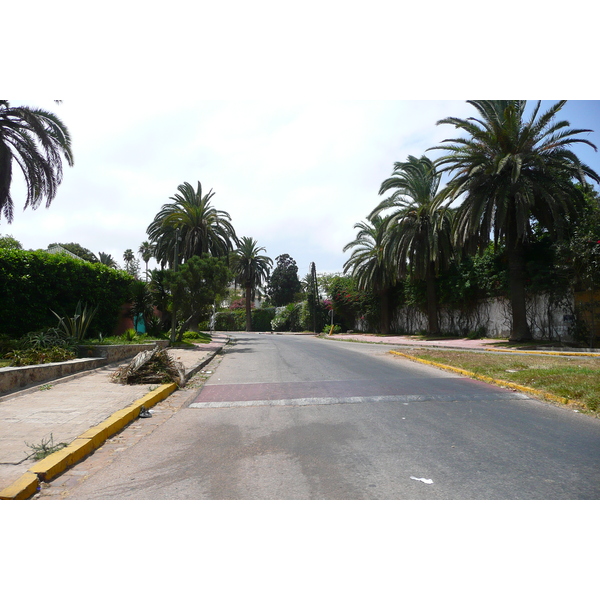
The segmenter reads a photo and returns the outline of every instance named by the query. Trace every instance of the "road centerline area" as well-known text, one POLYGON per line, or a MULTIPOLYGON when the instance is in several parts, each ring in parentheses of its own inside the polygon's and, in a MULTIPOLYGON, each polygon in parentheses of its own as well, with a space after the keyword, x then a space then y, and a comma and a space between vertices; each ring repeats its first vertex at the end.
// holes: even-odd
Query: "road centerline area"
POLYGON ((206 385, 188 406, 194 408, 238 407, 264 405, 291 405, 356 403, 361 402, 402 401, 408 402, 434 400, 443 401, 476 401, 506 396, 506 392, 487 384, 456 378, 438 378, 433 380, 416 378, 407 379, 286 382, 206 385))

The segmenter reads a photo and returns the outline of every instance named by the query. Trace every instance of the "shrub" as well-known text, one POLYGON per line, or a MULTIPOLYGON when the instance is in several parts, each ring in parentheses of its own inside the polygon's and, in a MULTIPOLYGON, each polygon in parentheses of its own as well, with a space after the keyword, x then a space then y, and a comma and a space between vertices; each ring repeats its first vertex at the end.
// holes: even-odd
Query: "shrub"
MULTIPOLYGON (((342 333, 342 329, 340 325, 335 324, 333 327, 333 333, 336 334, 342 333)), ((331 331, 331 325, 325 325, 323 328, 322 333, 328 334, 329 335, 331 331)))
POLYGON ((299 331, 303 330, 300 317, 301 313, 302 303, 296 304, 292 303, 284 307, 279 307, 275 309, 275 316, 271 321, 271 327, 273 331, 299 331))
POLYGON ((135 329, 131 328, 127 330, 122 334, 123 339, 130 342, 138 339, 138 335, 135 329))
POLYGON ((53 328, 46 328, 37 332, 31 332, 22 337, 19 341, 19 347, 22 349, 45 349, 57 347, 61 347, 71 351, 75 351, 77 344, 77 340, 67 334, 61 329, 55 327, 53 328))
POLYGON ((42 251, 29 251, 0 249, 0 289, 4 290, 0 307, 0 332, 18 338, 29 332, 56 325, 56 317, 52 314, 51 309, 62 315, 74 315, 78 302, 99 307, 90 327, 90 331, 110 335, 114 329, 122 306, 128 299, 132 278, 125 273, 98 263, 88 263, 59 254, 52 254, 42 251))
POLYGON ((76 358, 76 354, 72 351, 59 346, 50 348, 40 348, 16 349, 10 352, 6 355, 11 362, 11 366, 23 366, 68 361, 76 358))
POLYGON ((271 331, 271 320, 275 317, 276 311, 275 307, 270 307, 266 308, 257 309, 252 311, 252 325, 253 331, 260 332, 264 332, 271 331))

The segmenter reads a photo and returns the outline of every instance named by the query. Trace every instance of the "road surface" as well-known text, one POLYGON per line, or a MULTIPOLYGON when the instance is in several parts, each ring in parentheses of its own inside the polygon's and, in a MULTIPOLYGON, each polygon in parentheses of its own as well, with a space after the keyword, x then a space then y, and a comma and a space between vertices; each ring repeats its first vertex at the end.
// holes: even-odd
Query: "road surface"
MULTIPOLYGON (((600 420, 496 387, 393 356, 385 346, 325 340, 309 336, 234 333, 233 342, 211 368, 213 373, 199 392, 183 391, 186 403, 165 422, 113 457, 109 463, 62 492, 64 498, 74 499, 600 499, 600 420)), ((83 474, 94 455, 76 467, 83 474)))

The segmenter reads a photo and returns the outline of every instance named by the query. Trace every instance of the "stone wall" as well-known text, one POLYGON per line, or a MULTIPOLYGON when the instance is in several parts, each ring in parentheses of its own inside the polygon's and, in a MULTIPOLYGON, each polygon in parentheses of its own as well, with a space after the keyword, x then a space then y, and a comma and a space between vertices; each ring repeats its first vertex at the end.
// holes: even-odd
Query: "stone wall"
MULTIPOLYGON (((511 326, 511 309, 508 300, 501 298, 483 300, 475 309, 469 310, 463 309, 452 310, 441 308, 438 315, 442 333, 465 336, 477 332, 487 337, 498 338, 509 338, 511 326)), ((540 339, 569 342, 574 340, 568 331, 572 323, 573 307, 572 298, 559 305, 550 303, 548 295, 528 298, 527 305, 528 320, 534 339, 540 339)), ((427 314, 414 307, 403 307, 396 314, 391 327, 392 332, 414 334, 427 330, 427 314)), ((359 319, 353 328, 358 331, 365 330, 364 322, 359 319)))
POLYGON ((150 343, 142 344, 79 346, 79 353, 82 358, 63 362, 17 367, 8 367, 0 368, 0 395, 9 393, 88 370, 98 368, 111 363, 120 362, 131 358, 142 351, 150 349, 157 345, 162 348, 168 347, 169 341, 163 340, 150 343))
POLYGON ((40 365, 36 365, 17 367, 6 367, 0 368, 0 394, 4 394, 20 390, 35 385, 77 373, 103 366, 108 363, 105 358, 84 358, 56 363, 48 363, 40 365))

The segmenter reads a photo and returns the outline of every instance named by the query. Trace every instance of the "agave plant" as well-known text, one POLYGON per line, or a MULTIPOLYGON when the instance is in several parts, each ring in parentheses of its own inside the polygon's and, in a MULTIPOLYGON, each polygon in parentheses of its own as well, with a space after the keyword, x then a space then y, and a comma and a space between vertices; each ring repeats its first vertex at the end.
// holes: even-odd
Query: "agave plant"
POLYGON ((81 305, 81 301, 79 301, 76 308, 74 317, 60 317, 56 312, 51 311, 59 320, 58 326, 64 330, 68 337, 75 338, 79 343, 83 340, 88 329, 98 309, 98 305, 93 310, 88 310, 87 305, 81 305))

